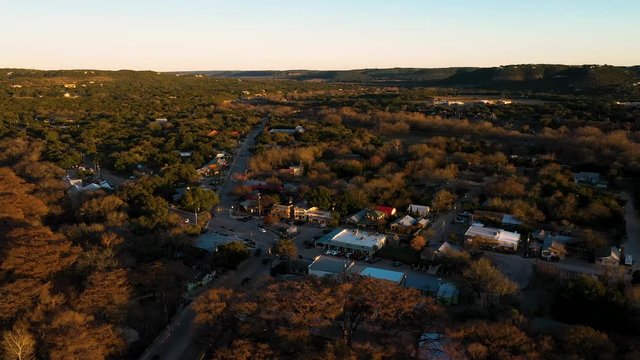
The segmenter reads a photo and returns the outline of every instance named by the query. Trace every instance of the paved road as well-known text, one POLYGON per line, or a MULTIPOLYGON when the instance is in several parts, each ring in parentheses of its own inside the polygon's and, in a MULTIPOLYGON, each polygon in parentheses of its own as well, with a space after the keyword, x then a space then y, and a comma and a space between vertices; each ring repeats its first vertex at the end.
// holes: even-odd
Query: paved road
MULTIPOLYGON (((250 237, 256 241, 257 245, 265 250, 275 242, 276 235, 270 232, 262 233, 258 228, 258 219, 246 222, 242 222, 231 216, 229 210, 234 203, 229 191, 234 187, 234 182, 231 178, 232 173, 244 173, 247 168, 248 160, 250 156, 249 150, 255 142, 257 136, 264 128, 266 121, 266 117, 262 123, 249 133, 245 140, 240 146, 233 161, 230 165, 223 183, 219 188, 219 195, 220 203, 207 227, 208 231, 216 231, 228 234, 229 236, 250 237)), ((191 302, 181 313, 176 315, 171 323, 160 336, 156 339, 139 360, 147 360, 156 355, 161 359, 172 360, 189 360, 197 358, 200 350, 193 341, 197 328, 194 322, 196 315, 191 302)), ((210 286, 211 288, 220 287, 236 288, 241 286, 240 281, 246 277, 255 279, 268 272, 268 266, 262 264, 262 258, 257 258, 252 256, 249 260, 242 264, 236 271, 228 273, 223 277, 214 281, 210 286)))
POLYGON ((635 262, 640 261, 640 212, 634 206, 632 197, 626 193, 622 193, 621 196, 627 201, 624 208, 624 213, 626 224, 626 231, 627 239, 623 244, 626 254, 634 255, 633 256, 635 262))

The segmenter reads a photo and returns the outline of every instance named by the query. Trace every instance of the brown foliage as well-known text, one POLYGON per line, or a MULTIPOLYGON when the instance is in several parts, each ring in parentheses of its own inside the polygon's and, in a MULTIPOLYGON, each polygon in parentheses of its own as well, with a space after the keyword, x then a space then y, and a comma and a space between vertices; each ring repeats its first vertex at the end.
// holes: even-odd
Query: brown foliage
POLYGON ((124 306, 129 302, 132 290, 128 280, 126 269, 118 269, 110 272, 95 272, 89 276, 85 290, 81 293, 77 301, 77 309, 85 313, 97 315, 102 315, 111 320, 119 320, 123 314, 124 306))
POLYGON ((35 226, 28 228, 18 228, 11 231, 8 235, 9 244, 4 261, 0 267, 1 269, 10 271, 17 276, 22 276, 32 278, 45 279, 49 278, 54 274, 68 267, 75 262, 81 250, 60 235, 54 234, 50 229, 39 226, 35 226))
POLYGON ((46 328, 44 340, 49 353, 49 357, 53 360, 74 359, 105 359, 121 352, 126 345, 120 334, 112 325, 96 323, 92 316, 73 311, 66 311, 57 315, 46 328))

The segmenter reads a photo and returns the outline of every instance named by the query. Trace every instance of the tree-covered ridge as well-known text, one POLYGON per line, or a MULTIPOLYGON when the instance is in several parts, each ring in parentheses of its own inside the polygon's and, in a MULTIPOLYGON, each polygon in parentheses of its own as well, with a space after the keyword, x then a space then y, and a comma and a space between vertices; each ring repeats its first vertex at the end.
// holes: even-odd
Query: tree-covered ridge
POLYGON ((336 71, 295 70, 285 71, 223 71, 197 72, 214 76, 245 78, 264 78, 354 83, 423 86, 443 86, 511 90, 533 90, 566 93, 601 91, 608 88, 617 88, 624 93, 638 94, 633 84, 640 82, 640 73, 637 66, 632 67, 589 65, 578 66, 539 64, 523 64, 484 68, 462 67, 424 69, 418 68, 367 69, 336 71))

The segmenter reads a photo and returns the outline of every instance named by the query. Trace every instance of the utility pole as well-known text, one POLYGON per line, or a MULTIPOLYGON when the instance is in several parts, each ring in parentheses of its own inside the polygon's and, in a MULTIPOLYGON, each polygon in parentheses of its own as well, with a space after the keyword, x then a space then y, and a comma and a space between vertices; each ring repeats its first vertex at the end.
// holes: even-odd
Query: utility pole
POLYGON ((445 243, 444 242, 445 226, 446 221, 444 219, 441 226, 441 242, 445 243))
POLYGON ((260 218, 261 215, 261 193, 259 192, 257 193, 258 203, 258 214, 260 218))

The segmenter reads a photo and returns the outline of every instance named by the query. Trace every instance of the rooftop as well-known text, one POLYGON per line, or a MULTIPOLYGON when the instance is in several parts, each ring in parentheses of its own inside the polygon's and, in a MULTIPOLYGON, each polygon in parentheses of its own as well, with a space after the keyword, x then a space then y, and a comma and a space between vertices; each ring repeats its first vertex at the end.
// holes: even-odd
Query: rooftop
POLYGON ((360 274, 361 275, 383 280, 391 281, 395 283, 400 283, 403 279, 405 277, 405 273, 401 272, 388 270, 384 269, 370 267, 366 267, 360 274))
POLYGON ((309 265, 309 269, 319 271, 336 274, 339 274, 344 272, 352 266, 353 266, 354 262, 350 260, 342 258, 329 257, 320 255, 309 265))
POLYGON ((384 242, 386 238, 386 235, 364 231, 357 229, 336 229, 326 235, 317 242, 322 243, 340 243, 350 245, 354 245, 363 248, 371 248, 374 246, 380 247, 384 242))
POLYGON ((466 231, 465 236, 470 237, 476 237, 476 236, 487 239, 492 239, 498 242, 509 243, 517 245, 520 239, 520 234, 515 232, 511 232, 496 228, 476 226, 473 225, 466 231))

